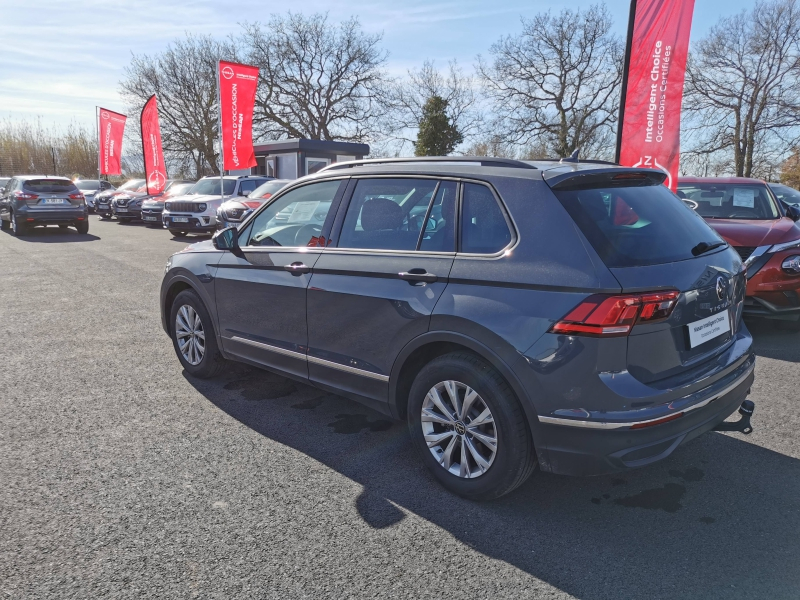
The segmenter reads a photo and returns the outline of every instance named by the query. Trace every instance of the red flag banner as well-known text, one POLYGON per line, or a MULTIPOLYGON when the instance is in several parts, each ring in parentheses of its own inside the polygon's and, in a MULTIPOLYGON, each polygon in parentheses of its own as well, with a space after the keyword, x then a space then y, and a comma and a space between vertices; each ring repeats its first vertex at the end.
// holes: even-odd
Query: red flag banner
POLYGON ((224 169, 229 170, 245 169, 257 165, 253 149, 252 132, 253 111, 258 80, 259 69, 256 67, 223 61, 219 61, 218 74, 221 117, 221 132, 224 169))
POLYGON ((144 163, 148 194, 160 194, 165 188, 167 176, 164 161, 159 121, 156 95, 154 93, 145 104, 140 118, 144 163))
POLYGON ((657 168, 669 174, 666 183, 674 192, 677 188, 680 153, 680 117, 689 40, 694 4, 694 0, 633 0, 627 55, 627 72, 623 82, 623 106, 620 119, 621 133, 618 139, 618 161, 621 165, 657 168))
POLYGON ((100 173, 107 175, 121 175, 121 154, 124 129, 127 117, 121 114, 100 107, 98 116, 99 122, 99 157, 100 173))

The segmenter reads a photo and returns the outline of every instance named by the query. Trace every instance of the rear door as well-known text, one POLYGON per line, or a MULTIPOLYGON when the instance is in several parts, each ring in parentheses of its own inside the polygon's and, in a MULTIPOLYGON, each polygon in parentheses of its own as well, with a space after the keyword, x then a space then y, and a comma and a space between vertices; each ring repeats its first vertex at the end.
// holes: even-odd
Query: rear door
POLYGON ((308 293, 309 353, 309 379, 383 405, 387 401, 389 375, 396 356, 409 341, 428 330, 432 311, 447 284, 454 257, 455 206, 459 185, 456 181, 408 177, 357 178, 352 183, 349 204, 338 211, 332 246, 326 248, 314 266, 308 293))
POLYGON ((740 328, 745 282, 741 259, 696 213, 662 185, 651 185, 646 181, 639 182, 635 179, 619 182, 609 181, 563 189, 553 189, 556 195, 620 284, 623 293, 675 290, 681 292, 676 306, 667 321, 635 325, 628 339, 628 371, 641 382, 651 383, 681 374, 711 360, 729 346, 740 328))

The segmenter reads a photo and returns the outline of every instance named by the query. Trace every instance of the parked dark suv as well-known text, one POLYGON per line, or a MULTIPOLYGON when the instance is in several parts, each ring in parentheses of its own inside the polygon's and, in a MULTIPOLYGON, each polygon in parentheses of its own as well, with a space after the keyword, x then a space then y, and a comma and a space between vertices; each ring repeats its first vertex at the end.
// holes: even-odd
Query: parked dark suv
POLYGON ((204 378, 220 373, 227 359, 247 362, 355 399, 396 418, 407 420, 414 444, 438 481, 455 493, 475 499, 496 498, 523 483, 537 465, 544 471, 567 474, 600 474, 647 465, 670 455, 678 445, 717 426, 742 404, 753 381, 752 339, 741 318, 746 283, 741 259, 706 223, 663 185, 663 172, 600 164, 450 158, 366 161, 331 166, 285 187, 237 228, 222 229, 211 241, 196 244, 169 258, 161 292, 162 322, 187 373, 204 378))
POLYGON ((0 228, 6 230, 10 227, 15 236, 24 235, 35 226, 57 225, 63 228, 74 226, 80 234, 87 234, 89 229, 88 211, 84 196, 72 181, 66 177, 30 175, 26 176, 14 176, 5 187, 0 203, 0 228))

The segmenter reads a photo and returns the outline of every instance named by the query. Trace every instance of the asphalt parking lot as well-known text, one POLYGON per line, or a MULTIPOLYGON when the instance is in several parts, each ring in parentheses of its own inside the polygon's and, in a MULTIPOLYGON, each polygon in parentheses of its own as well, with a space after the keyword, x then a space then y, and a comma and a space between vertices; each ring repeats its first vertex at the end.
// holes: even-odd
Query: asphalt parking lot
POLYGON ((158 292, 166 258, 192 241, 140 226, 103 222, 92 216, 89 236, 49 228, 20 239, 0 232, 0 336, 0 596, 4 598, 351 598, 355 597, 452 598, 800 598, 800 368, 800 335, 750 322, 759 358, 751 397, 756 403, 753 435, 710 433, 691 441, 658 466, 614 476, 583 479, 536 473, 522 488, 497 502, 476 504, 449 495, 433 481, 413 452, 405 428, 350 401, 249 367, 234 366, 217 380, 199 381, 184 375, 159 319, 158 292))

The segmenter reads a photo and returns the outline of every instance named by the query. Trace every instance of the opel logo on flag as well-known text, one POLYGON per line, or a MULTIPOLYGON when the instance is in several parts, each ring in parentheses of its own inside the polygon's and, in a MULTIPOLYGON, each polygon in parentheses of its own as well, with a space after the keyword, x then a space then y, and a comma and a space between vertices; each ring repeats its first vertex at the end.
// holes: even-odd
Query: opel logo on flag
POLYGON ((154 171, 149 177, 148 181, 151 187, 155 187, 159 188, 165 183, 166 179, 165 175, 159 171, 154 171))
POLYGON ((719 276, 717 280, 716 285, 716 291, 718 298, 720 301, 724 299, 726 288, 726 283, 723 277, 719 276))
POLYGON ((225 66, 222 70, 221 72, 223 76, 227 79, 229 79, 233 78, 234 74, 234 73, 233 69, 229 66, 225 66))
POLYGON ((103 111, 101 113, 101 118, 106 120, 110 118, 109 112, 103 111))

